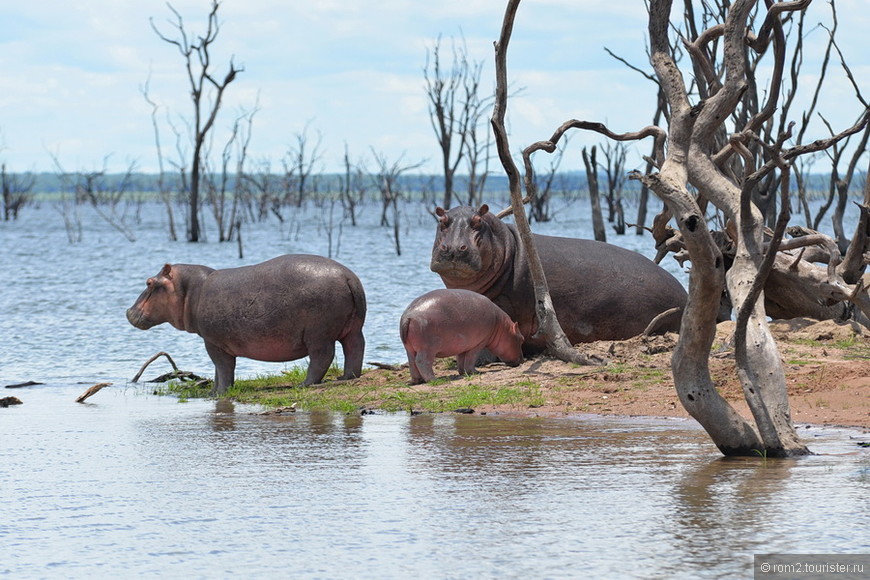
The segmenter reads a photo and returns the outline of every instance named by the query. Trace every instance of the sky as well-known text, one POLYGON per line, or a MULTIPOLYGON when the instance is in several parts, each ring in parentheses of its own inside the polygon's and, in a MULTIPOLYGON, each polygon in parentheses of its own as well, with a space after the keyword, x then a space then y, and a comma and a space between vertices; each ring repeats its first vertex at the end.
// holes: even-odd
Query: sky
MULTIPOLYGON (((220 32, 212 50, 213 71, 223 77, 231 58, 243 70, 228 88, 216 127, 225 132, 237 116, 256 109, 247 159, 279 169, 282 161, 305 133, 309 147, 320 141, 320 171, 341 171, 345 146, 353 162, 372 165, 373 154, 402 165, 420 165, 418 172, 439 173, 439 149, 431 126, 423 77, 426 56, 440 35, 445 54, 452 39, 465 38, 470 59, 484 63, 482 88, 492 93, 494 64, 493 41, 497 40, 507 0, 379 0, 224 0, 219 7, 220 32)), ((171 36, 174 16, 163 0, 32 0, 28 2, 3 2, 0 8, 0 160, 11 171, 56 171, 58 163, 65 171, 123 171, 133 164, 139 171, 157 171, 158 163, 150 107, 141 93, 147 82, 149 97, 159 105, 161 124, 168 117, 181 127, 192 111, 183 59, 176 48, 157 37, 151 23, 171 36)), ((651 73, 646 54, 646 13, 642 0, 524 0, 519 8, 508 53, 508 79, 517 92, 508 105, 508 128, 513 152, 549 136, 560 123, 571 118, 605 122, 615 132, 638 130, 652 121, 655 85, 608 55, 604 47, 651 73)), ((870 27, 868 0, 837 0, 840 45, 864 94, 870 97, 870 52, 866 32, 870 27)), ((841 69, 835 65, 828 74, 832 85, 822 97, 820 110, 835 128, 850 126, 862 111, 841 69)), ((210 0, 178 0, 171 2, 192 34, 204 33, 210 0)), ((597 134, 574 134, 561 169, 582 169, 579 147, 603 143, 597 134)), ((808 35, 805 67, 808 83, 817 73, 825 32, 817 28, 808 35)), ((829 2, 815 0, 809 9, 810 21, 831 23, 829 2)), ((167 157, 174 155, 170 130, 164 125, 160 133, 167 157)), ((629 158, 629 168, 640 165, 646 144, 629 158)), ((827 136, 820 124, 814 136, 827 136)))

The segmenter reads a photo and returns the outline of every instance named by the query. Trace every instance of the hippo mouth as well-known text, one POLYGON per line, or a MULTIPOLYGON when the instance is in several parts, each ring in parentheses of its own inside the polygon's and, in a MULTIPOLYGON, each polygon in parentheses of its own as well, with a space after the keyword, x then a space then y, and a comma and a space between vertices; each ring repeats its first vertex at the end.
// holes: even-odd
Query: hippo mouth
POLYGON ((460 262, 449 260, 440 260, 432 259, 430 266, 431 271, 445 277, 452 278, 474 278, 479 274, 479 270, 466 262, 460 262))
POLYGON ((126 310, 126 315, 127 319, 131 325, 139 329, 146 330, 155 325, 152 322, 146 318, 141 310, 132 307, 126 310))

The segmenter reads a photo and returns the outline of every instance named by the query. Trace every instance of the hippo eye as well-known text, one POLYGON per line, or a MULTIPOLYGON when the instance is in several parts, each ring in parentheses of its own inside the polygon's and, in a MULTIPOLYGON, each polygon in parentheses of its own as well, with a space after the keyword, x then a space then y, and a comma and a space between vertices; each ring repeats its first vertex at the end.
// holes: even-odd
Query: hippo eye
POLYGON ((445 215, 439 219, 440 228, 442 231, 447 229, 449 225, 450 221, 448 217, 445 215))
POLYGON ((470 223, 472 229, 478 230, 481 228, 482 224, 482 220, 480 216, 476 215, 471 218, 470 223))

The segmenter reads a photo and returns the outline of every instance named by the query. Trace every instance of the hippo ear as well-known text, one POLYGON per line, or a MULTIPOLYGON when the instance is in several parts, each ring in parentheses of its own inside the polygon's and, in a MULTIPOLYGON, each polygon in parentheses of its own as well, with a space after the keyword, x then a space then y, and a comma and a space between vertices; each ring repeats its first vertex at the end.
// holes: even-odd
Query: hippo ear
POLYGON ((479 209, 477 213, 477 215, 482 217, 483 216, 489 212, 489 208, 487 204, 482 204, 479 209))
POLYGON ((167 263, 163 267, 161 271, 158 276, 163 277, 169 278, 171 279, 172 278, 171 273, 171 265, 167 263))
POLYGON ((450 220, 448 214, 444 209, 440 207, 436 207, 435 214, 440 217, 438 219, 442 230, 446 229, 449 224, 450 220))

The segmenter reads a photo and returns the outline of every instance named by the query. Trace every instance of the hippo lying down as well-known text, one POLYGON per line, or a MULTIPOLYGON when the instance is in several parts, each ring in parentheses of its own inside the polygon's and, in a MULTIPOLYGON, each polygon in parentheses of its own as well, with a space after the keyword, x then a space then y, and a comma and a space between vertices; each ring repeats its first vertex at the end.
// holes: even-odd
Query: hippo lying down
MULTIPOLYGON (((533 235, 548 284, 557 319, 572 344, 602 340, 623 340, 640 334, 657 315, 675 307, 683 309, 688 298, 683 286, 672 275, 641 254, 612 245, 590 240, 533 235)), ((467 206, 445 210, 439 207, 435 212, 439 218, 430 266, 431 270, 439 275, 447 288, 467 289, 485 295, 517 322, 526 340, 524 350, 532 352, 541 350, 546 346, 534 336, 537 330, 534 289, 526 257, 515 226, 505 223, 489 212, 487 204, 477 209, 467 206)), ((663 319, 658 331, 677 331, 680 325, 681 311, 663 319)))
POLYGON ((208 353, 215 366, 215 393, 223 394, 234 381, 236 357, 275 362, 291 361, 309 356, 310 363, 304 385, 320 383, 334 359, 336 340, 342 345, 345 362, 343 380, 361 375, 365 341, 362 330, 366 315, 366 301, 363 288, 357 276, 344 266, 330 259, 312 255, 284 255, 256 265, 217 270, 202 265, 166 264, 159 274, 146 280, 147 288, 127 311, 127 319, 134 326, 143 330, 168 321, 175 328, 197 334, 203 338, 208 353))

